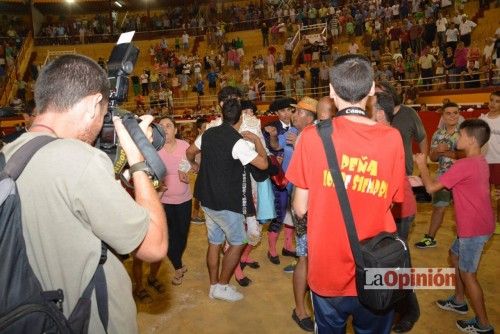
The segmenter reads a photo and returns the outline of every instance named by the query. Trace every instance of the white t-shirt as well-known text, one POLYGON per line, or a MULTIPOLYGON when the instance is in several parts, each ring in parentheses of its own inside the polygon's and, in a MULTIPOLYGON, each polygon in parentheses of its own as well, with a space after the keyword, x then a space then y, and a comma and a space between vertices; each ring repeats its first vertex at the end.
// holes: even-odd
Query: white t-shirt
POLYGON ((449 0, 442 0, 441 3, 441 7, 444 8, 452 5, 452 2, 449 0))
POLYGON ((437 32, 444 32, 446 31, 447 19, 443 17, 443 18, 438 19, 436 22, 437 32))
POLYGON ((469 34, 473 31, 471 30, 477 26, 477 24, 472 21, 468 20, 464 21, 466 22, 461 22, 459 26, 460 34, 463 35, 469 34))
POLYGON ((392 15, 394 16, 398 16, 399 14, 399 4, 394 4, 392 7, 392 15))
POLYGON ((463 15, 459 14, 456 15, 456 16, 452 18, 452 20, 457 26, 461 24, 462 23, 462 19, 463 15))
POLYGON ((494 48, 494 44, 492 43, 484 46, 483 52, 483 56, 487 59, 491 59, 492 57, 493 52, 494 48))
POLYGON ((458 40, 459 33, 458 29, 454 28, 452 29, 447 29, 445 35, 446 33, 446 41, 449 42, 457 42, 458 40))
POLYGON ((493 118, 489 118, 486 114, 482 114, 479 118, 485 121, 490 126, 491 132, 490 138, 487 144, 485 144, 483 149, 486 152, 485 157, 489 164, 500 164, 500 117, 493 118))
MULTIPOLYGON (((240 160, 240 161, 244 167, 246 165, 255 159, 259 154, 253 149, 251 147, 247 141, 243 139, 239 139, 235 144, 232 149, 232 157, 236 160, 240 160)), ((201 135, 196 138, 194 143, 197 148, 201 150, 202 138, 201 135)))

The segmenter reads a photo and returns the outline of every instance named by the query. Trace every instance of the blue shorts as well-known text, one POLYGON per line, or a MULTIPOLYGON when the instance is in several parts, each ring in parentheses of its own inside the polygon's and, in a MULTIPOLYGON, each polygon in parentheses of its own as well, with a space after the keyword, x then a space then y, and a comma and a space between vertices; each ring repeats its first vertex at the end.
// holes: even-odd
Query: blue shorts
POLYGON ((247 243, 247 237, 244 224, 245 218, 243 214, 238 213, 227 210, 216 211, 202 206, 202 208, 205 214, 207 231, 209 243, 217 245, 221 244, 226 240, 231 245, 241 245, 247 243))
POLYGON ((296 255, 300 257, 307 256, 307 234, 305 234, 301 236, 295 236, 296 240, 296 255))
POLYGON ((484 246, 491 236, 490 234, 485 236, 480 236, 464 238, 457 238, 453 243, 450 249, 459 259, 459 269, 464 272, 468 272, 473 273, 477 272, 477 270, 481 256, 484 246))

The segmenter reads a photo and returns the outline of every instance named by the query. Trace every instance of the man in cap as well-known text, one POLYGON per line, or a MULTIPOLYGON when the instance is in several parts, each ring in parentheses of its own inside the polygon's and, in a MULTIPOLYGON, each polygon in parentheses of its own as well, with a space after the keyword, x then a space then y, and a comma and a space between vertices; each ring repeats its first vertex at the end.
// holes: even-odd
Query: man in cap
MULTIPOLYGON (((293 146, 297 137, 297 129, 292 126, 291 121, 292 113, 294 109, 291 105, 297 102, 293 99, 289 98, 281 98, 274 101, 270 106, 270 111, 276 112, 279 119, 264 127, 263 131, 267 146, 270 152, 282 160, 281 164, 283 171, 286 171, 293 152, 293 146)), ((287 185, 284 189, 280 189, 276 184, 273 184, 273 189, 275 196, 275 201, 277 217, 270 224, 268 230, 268 238, 269 248, 267 256, 273 264, 279 264, 280 262, 278 254, 276 250, 276 245, 285 216, 288 205, 291 192, 291 185, 287 185)), ((285 226, 285 243, 282 251, 282 255, 295 257, 296 255, 293 249, 293 237, 294 233, 293 226, 285 226)))
MULTIPOLYGON (((305 229, 296 229, 296 254, 298 257, 297 263, 286 267, 284 271, 288 272, 293 271, 293 288, 295 303, 295 308, 292 313, 292 318, 303 330, 311 332, 314 331, 314 323, 307 312, 304 301, 307 288, 307 237, 305 229)), ((292 123, 297 129, 299 133, 308 126, 314 123, 317 118, 318 101, 309 97, 304 97, 296 104, 291 105, 296 108, 292 116, 292 123)), ((301 223, 306 224, 307 218, 298 221, 292 212, 294 224, 301 223)))

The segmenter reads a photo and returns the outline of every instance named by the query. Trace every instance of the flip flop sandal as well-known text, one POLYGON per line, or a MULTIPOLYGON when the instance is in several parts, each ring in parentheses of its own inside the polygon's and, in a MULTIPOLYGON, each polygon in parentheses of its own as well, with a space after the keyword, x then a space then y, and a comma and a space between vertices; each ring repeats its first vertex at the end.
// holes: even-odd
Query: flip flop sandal
POLYGON ((142 303, 148 304, 152 302, 153 300, 152 298, 147 291, 148 290, 143 289, 139 291, 134 293, 135 297, 142 303))
POLYGON ((157 279, 151 280, 148 277, 148 285, 152 287, 159 293, 164 293, 165 291, 166 290, 164 285, 157 279))
POLYGON ((171 282, 172 284, 178 286, 176 285, 180 285, 182 284, 182 280, 184 275, 182 273, 181 276, 179 276, 175 275, 172 279, 171 282))

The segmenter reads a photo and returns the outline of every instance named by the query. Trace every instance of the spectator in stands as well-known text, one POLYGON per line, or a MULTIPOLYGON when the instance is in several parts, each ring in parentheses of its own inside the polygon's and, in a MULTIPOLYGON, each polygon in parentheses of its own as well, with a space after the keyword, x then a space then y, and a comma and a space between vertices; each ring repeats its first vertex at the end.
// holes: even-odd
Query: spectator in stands
POLYGON ((140 77, 142 90, 142 95, 144 96, 148 96, 149 94, 149 75, 147 74, 147 70, 144 70, 140 77))
POLYGON ((270 80, 274 78, 275 68, 275 58, 273 53, 269 51, 267 57, 266 56, 267 70, 267 76, 270 80))
POLYGON ((263 47, 265 47, 269 46, 269 29, 266 23, 264 22, 261 27, 261 31, 263 43, 263 47))
POLYGON ((445 16, 444 18, 442 11, 438 13, 438 18, 436 21, 436 27, 438 42, 438 44, 441 50, 444 51, 446 42, 446 27, 448 23, 448 22, 445 16))
POLYGON ((188 33, 185 30, 182 36, 183 49, 186 50, 190 49, 189 48, 189 41, 190 37, 188 33))
POLYGON ((17 97, 20 99, 24 102, 26 102, 26 89, 27 83, 21 78, 16 81, 17 87, 17 97))
POLYGON ((357 54, 359 51, 359 47, 357 43, 353 40, 352 40, 349 46, 349 53, 352 54, 357 54))
POLYGON ((469 47, 471 44, 471 35, 472 29, 476 27, 478 25, 477 24, 470 20, 468 20, 467 16, 463 15, 461 19, 461 21, 459 25, 460 36, 460 40, 463 42, 465 47, 469 47))
POLYGON ((423 50, 422 55, 419 59, 420 72, 423 80, 424 87, 427 91, 431 89, 432 79, 430 79, 433 75, 433 67, 436 62, 436 60, 433 55, 432 56, 429 52, 429 47, 428 49, 427 47, 423 50))
POLYGON ((458 39, 460 35, 459 31, 455 26, 455 24, 451 23, 445 33, 446 37, 446 45, 447 47, 451 47, 453 51, 455 50, 458 42, 458 39))
POLYGON ((311 91, 313 96, 317 97, 320 93, 318 89, 320 86, 320 68, 319 64, 316 60, 309 69, 310 73, 311 81, 311 91))
MULTIPOLYGON (((460 41, 458 43, 454 53, 454 57, 455 73, 457 75, 461 75, 465 73, 463 72, 467 72, 467 61, 468 49, 464 47, 464 42, 460 41)), ((458 84, 457 87, 458 89, 460 84, 458 84)), ((459 78, 458 76, 457 79, 459 78)))

